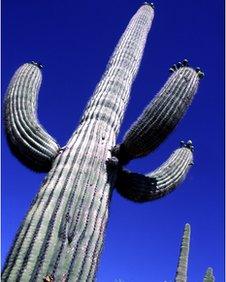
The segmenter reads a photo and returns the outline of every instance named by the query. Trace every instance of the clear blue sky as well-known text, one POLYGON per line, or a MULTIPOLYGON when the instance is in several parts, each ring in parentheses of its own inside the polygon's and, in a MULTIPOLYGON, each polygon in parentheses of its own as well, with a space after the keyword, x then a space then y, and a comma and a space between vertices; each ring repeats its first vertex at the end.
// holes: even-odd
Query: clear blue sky
MULTIPOLYGON (((105 243, 97 276, 99 282, 155 282, 172 281, 176 270, 182 233, 185 223, 189 222, 192 228, 188 275, 190 281, 201 281, 208 266, 213 267, 217 282, 224 282, 224 210, 224 37, 223 23, 224 11, 224 0, 197 0, 189 1, 173 0, 169 1, 155 0, 155 17, 148 39, 141 67, 131 93, 131 97, 118 140, 120 142, 125 132, 166 80, 169 74, 168 70, 171 65, 187 57, 193 66, 200 66, 204 71, 206 76, 201 82, 199 90, 188 113, 170 137, 153 153, 147 157, 132 161, 127 168, 142 173, 147 173, 161 164, 178 145, 180 140, 192 139, 195 146, 195 162, 185 182, 175 191, 163 199, 143 204, 135 204, 120 197, 116 192, 113 196, 105 243)), ((35 60, 41 61, 44 65, 43 74, 44 78, 40 93, 38 113, 40 122, 58 141, 63 146, 69 138, 77 125, 85 106, 102 74, 113 49, 127 24, 142 2, 134 0, 94 1, 58 1, 32 1, 2 0, 2 89, 4 94, 10 79, 14 72, 21 64, 35 60)), ((26 168, 10 154, 3 134, 2 143, 2 259, 4 261, 17 229, 25 214, 31 201, 39 189, 44 174, 36 174, 26 168)))

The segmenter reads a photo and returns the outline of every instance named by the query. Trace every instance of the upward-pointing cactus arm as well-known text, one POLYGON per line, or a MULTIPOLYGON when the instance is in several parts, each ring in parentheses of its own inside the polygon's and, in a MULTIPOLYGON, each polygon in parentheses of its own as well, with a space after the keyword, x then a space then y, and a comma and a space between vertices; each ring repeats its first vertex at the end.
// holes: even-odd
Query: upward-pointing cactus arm
POLYGON ((128 131, 125 136, 122 144, 115 146, 111 153, 117 157, 122 165, 126 164, 132 159, 144 156, 156 149, 172 131, 176 126, 185 113, 191 103, 194 96, 197 90, 199 82, 200 74, 196 71, 186 65, 183 65, 176 70, 169 78, 161 90, 146 108, 141 115, 128 131))
POLYGON ((193 156, 192 151, 189 145, 185 145, 185 146, 174 151, 167 161, 161 165, 158 169, 146 175, 144 175, 123 170, 119 172, 117 181, 116 182, 116 188, 119 193, 126 198, 136 202, 144 202, 156 199, 164 196, 169 193, 176 188, 179 183, 184 179, 190 168, 193 163, 193 156))
POLYGON ((53 160, 59 152, 59 146, 56 142, 43 128, 40 124, 37 118, 37 97, 41 83, 42 77, 39 64, 32 62, 23 65, 17 70, 12 79, 8 88, 5 100, 5 128, 8 142, 11 149, 15 156, 27 166, 36 171, 49 171, 53 160))

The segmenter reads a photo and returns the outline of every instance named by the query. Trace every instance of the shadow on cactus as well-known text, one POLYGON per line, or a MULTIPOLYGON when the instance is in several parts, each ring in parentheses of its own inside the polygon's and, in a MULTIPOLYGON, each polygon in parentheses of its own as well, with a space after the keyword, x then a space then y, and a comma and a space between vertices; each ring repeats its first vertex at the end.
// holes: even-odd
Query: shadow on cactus
POLYGON ((153 5, 144 3, 132 18, 115 49, 104 74, 86 108, 79 125, 66 145, 62 149, 57 143, 45 130, 40 124, 37 118, 37 97, 42 79, 40 63, 31 62, 23 65, 17 70, 10 83, 5 101, 5 124, 8 141, 13 152, 21 161, 35 171, 48 171, 48 174, 17 235, 4 267, 2 281, 93 281, 103 243, 112 189, 114 186, 124 197, 137 202, 144 202, 164 196, 171 191, 183 180, 193 161, 193 147, 191 141, 185 143, 172 154, 166 162, 157 169, 146 176, 124 170, 123 166, 133 159, 145 156, 157 148, 175 127, 188 108, 198 87, 199 81, 203 74, 201 70, 195 70, 188 66, 187 59, 169 69, 172 73, 166 83, 125 135, 122 144, 116 145, 116 139, 129 98, 131 87, 137 73, 141 60, 147 37, 154 15, 153 5))

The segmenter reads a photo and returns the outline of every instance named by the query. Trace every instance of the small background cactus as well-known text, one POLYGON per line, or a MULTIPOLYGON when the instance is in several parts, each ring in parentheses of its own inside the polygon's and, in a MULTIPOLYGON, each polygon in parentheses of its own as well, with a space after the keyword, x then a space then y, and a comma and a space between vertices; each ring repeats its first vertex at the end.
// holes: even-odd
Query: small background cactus
POLYGON ((214 276, 213 269, 210 267, 209 266, 205 274, 205 276, 203 282, 215 282, 215 277, 214 276))
MULTIPOLYGON (((180 251, 177 268, 174 281, 177 282, 185 282, 189 281, 188 272, 189 261, 189 257, 191 236, 191 227, 189 223, 186 223, 184 229, 182 240, 181 239, 180 251)), ((213 270, 210 266, 206 271, 205 276, 203 280, 203 282, 215 282, 215 278, 213 272, 213 270)))
MULTIPOLYGON (((111 219, 108 230, 99 278, 103 280, 121 276, 125 281, 135 277, 139 282, 139 274, 146 278, 150 273, 150 264, 161 265, 170 265, 170 261, 166 262, 160 250, 164 247, 164 252, 170 252, 169 245, 174 249, 174 244, 169 243, 168 226, 176 234, 180 233, 185 217, 190 223, 197 222, 198 230, 196 243, 204 257, 208 257, 208 264, 212 265, 219 281, 223 280, 223 251, 221 254, 222 230, 221 221, 216 220, 222 213, 223 161, 221 156, 223 148, 220 131, 223 127, 223 98, 220 94, 223 90, 220 71, 222 67, 220 61, 218 40, 209 48, 209 42, 218 35, 218 26, 212 22, 220 19, 221 4, 208 1, 204 3, 198 1, 194 4, 172 1, 168 3, 159 1, 156 5, 156 21, 146 49, 141 71, 134 86, 129 106, 119 140, 120 142, 124 133, 163 82, 163 76, 167 77, 166 68, 179 58, 192 57, 192 62, 198 62, 205 70, 207 77, 200 90, 198 98, 183 123, 161 148, 158 153, 130 164, 129 169, 145 173, 160 164, 174 148, 180 138, 187 139, 191 137, 196 145, 197 150, 195 162, 196 166, 186 184, 175 195, 149 205, 137 206, 122 199, 117 195, 113 195, 111 219), (142 250, 133 262, 133 250, 131 244, 142 250), (206 246, 211 238, 217 238, 210 243, 213 251, 210 258, 210 250, 206 246), (159 243, 154 247, 152 242, 161 242, 161 248, 159 243), (209 14, 207 8, 211 10, 211 18, 209 14), (187 55, 192 50, 193 56, 187 55), (136 264, 139 259, 143 264, 136 264), (179 33, 182 37, 178 42, 179 33), (208 36, 204 33, 208 29, 208 36), (108 265, 111 260, 111 269, 108 265), (157 25, 157 19, 161 25, 157 25)), ((55 7, 56 15, 51 8, 43 3, 23 4, 18 15, 16 4, 9 0, 4 4, 5 26, 3 53, 3 89, 5 89, 13 70, 24 61, 37 57, 46 64, 44 84, 39 101, 39 114, 42 122, 61 144, 65 143, 75 126, 75 120, 79 119, 85 104, 101 74, 110 53, 127 22, 140 3, 107 3, 102 2, 86 3, 67 4, 63 9, 58 2, 55 7), (9 36, 26 18, 25 29, 18 31, 17 36, 9 36), (61 42, 59 39, 59 29, 63 25, 66 31, 61 42), (89 18, 92 24, 86 25, 83 17, 89 18), (49 11, 54 20, 48 22, 49 11), (96 41, 96 34, 101 30, 103 31, 96 41), (62 22, 62 18, 67 18, 68 22, 62 22), (58 27, 56 35, 51 33, 58 27), (101 18, 98 24, 94 25, 98 20, 101 14, 101 18)), ((3 242, 10 241, 31 200, 38 190, 43 175, 33 175, 12 158, 7 149, 3 149, 3 159, 5 166, 3 170, 3 229, 12 233, 3 237, 3 242), (27 189, 23 194, 20 187, 27 189)), ((203 276, 203 270, 206 266, 205 261, 199 269, 194 270, 195 275, 203 276)), ((151 275, 158 280, 158 269, 151 268, 151 275)), ((166 269, 161 270, 161 277, 166 277, 162 271, 171 272, 166 269)), ((3 258, 7 248, 3 243, 3 258)))

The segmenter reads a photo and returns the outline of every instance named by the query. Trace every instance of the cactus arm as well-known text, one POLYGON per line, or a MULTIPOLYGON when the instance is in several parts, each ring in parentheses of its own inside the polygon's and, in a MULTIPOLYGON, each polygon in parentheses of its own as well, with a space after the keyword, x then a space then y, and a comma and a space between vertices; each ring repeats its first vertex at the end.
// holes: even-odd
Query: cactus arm
POLYGON ((13 281, 17 279, 21 281, 42 281, 43 277, 54 276, 55 281, 92 281, 96 269, 108 216, 109 203, 116 173, 112 172, 108 175, 106 161, 110 156, 110 149, 115 145, 116 135, 119 129, 129 97, 131 87, 140 64, 146 40, 153 17, 153 9, 148 5, 143 5, 133 17, 118 44, 103 76, 96 89, 93 97, 90 101, 83 116, 80 124, 68 142, 64 151, 55 158, 49 174, 27 216, 13 248, 8 258, 7 264, 3 273, 3 281, 13 281))
POLYGON ((15 156, 27 166, 36 171, 49 171, 53 160, 59 151, 59 147, 56 142, 43 128, 39 123, 37 116, 37 99, 42 77, 41 72, 36 62, 23 65, 17 70, 12 79, 8 88, 5 100, 5 127, 7 139, 10 147, 15 156))
POLYGON ((161 143, 170 133, 176 126, 185 113, 189 106, 197 89, 199 82, 199 76, 197 72, 191 68, 186 66, 183 66, 174 72, 160 91, 147 107, 141 115, 128 131, 125 136, 122 144, 117 146, 113 150, 113 154, 119 158, 122 164, 126 164, 132 159, 147 155, 149 153, 159 146, 161 143))
POLYGON ((210 267, 208 267, 208 268, 205 275, 203 282, 215 282, 215 278, 213 273, 213 269, 210 267))
POLYGON ((186 282, 187 280, 187 274, 188 260, 190 244, 190 240, 191 228, 189 224, 188 223, 185 225, 183 237, 180 250, 180 254, 178 264, 176 273, 175 282, 186 282))
POLYGON ((176 150, 173 153, 166 162, 163 163, 159 168, 152 172, 146 175, 135 173, 129 172, 125 170, 121 170, 118 174, 118 178, 115 185, 117 190, 120 194, 126 198, 136 202, 145 202, 159 198, 164 196, 174 190, 184 179, 190 168, 193 163, 193 154, 189 148, 184 147, 176 150))

